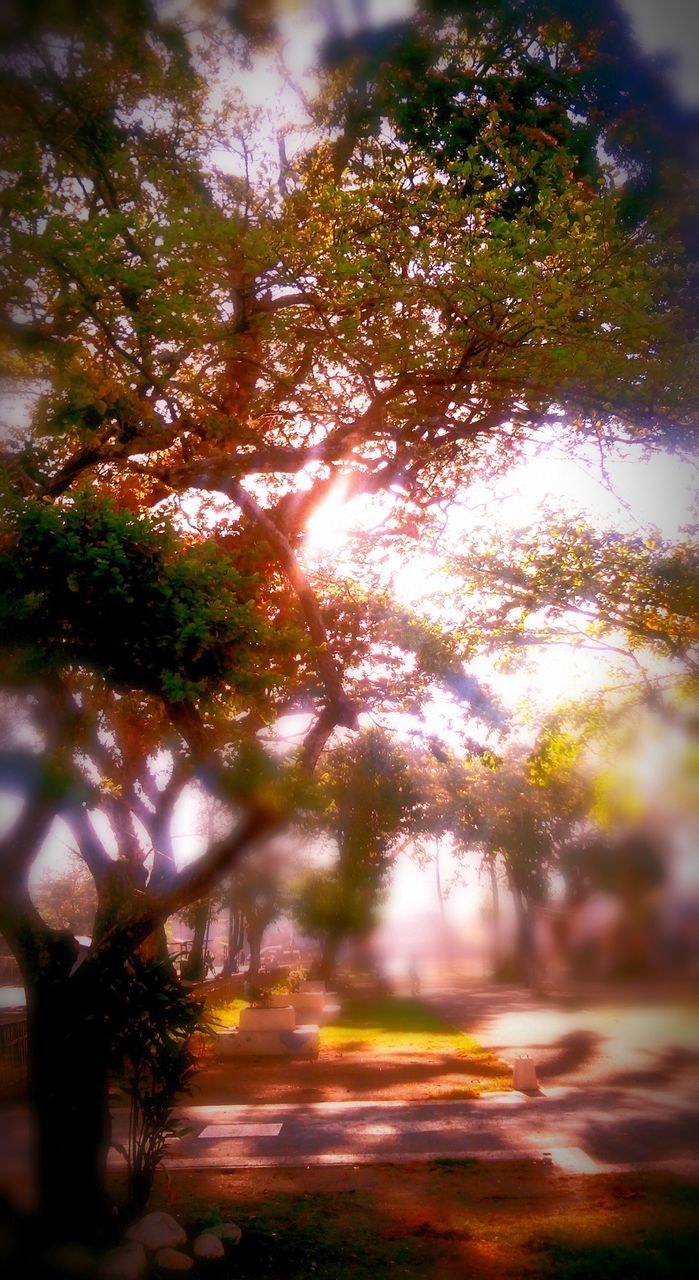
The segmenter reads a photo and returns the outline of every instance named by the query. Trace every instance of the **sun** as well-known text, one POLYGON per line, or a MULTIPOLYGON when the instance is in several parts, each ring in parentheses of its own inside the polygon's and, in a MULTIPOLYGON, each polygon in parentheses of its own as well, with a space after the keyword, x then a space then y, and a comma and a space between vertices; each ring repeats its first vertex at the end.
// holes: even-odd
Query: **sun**
POLYGON ((361 519, 357 501, 348 501, 350 486, 349 477, 339 477, 325 498, 320 502, 307 522, 303 545, 303 553, 312 559, 337 555, 343 548, 351 531, 358 527, 358 518, 361 519))

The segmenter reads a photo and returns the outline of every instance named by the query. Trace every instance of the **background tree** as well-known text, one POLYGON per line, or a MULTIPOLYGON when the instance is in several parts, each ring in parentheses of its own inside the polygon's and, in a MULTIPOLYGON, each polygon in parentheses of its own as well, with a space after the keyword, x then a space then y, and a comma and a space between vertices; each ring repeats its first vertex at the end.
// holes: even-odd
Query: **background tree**
POLYGON ((301 886, 295 912, 302 931, 321 940, 320 974, 328 982, 333 976, 341 947, 346 940, 366 937, 373 929, 395 850, 410 830, 421 800, 406 756, 379 730, 368 729, 346 744, 339 745, 327 754, 318 782, 319 800, 318 825, 332 840, 338 852, 332 866, 310 873, 301 886))
MULTIPOLYGON (((181 912, 179 917, 187 927, 192 929, 193 933, 187 956, 183 960, 180 971, 182 979, 191 982, 201 982, 207 975, 208 940, 212 922, 219 914, 223 908, 226 897, 224 885, 218 885, 210 893, 181 912)), ((231 820, 230 810, 215 798, 204 793, 199 795, 199 812, 194 834, 202 836, 205 848, 210 846, 217 837, 221 837, 230 828, 231 820)))
POLYGON ((531 984, 537 978, 537 955, 535 935, 536 912, 547 902, 551 875, 559 869, 564 852, 588 829, 592 829, 593 783, 585 764, 581 739, 559 727, 542 728, 534 745, 503 737, 497 752, 481 750, 460 758, 446 753, 436 770, 432 795, 438 804, 431 821, 450 834, 456 856, 479 850, 491 880, 494 913, 499 916, 498 868, 502 869, 511 896, 515 919, 515 964, 519 978, 531 984))
POLYGON ((235 874, 226 883, 227 910, 228 916, 227 939, 227 948, 222 969, 223 976, 230 976, 238 971, 241 956, 243 951, 245 936, 245 925, 243 913, 239 905, 236 892, 235 874))
POLYGON ((32 897, 39 913, 50 927, 60 930, 66 930, 75 935, 87 937, 91 935, 95 917, 97 898, 94 881, 86 865, 77 854, 71 854, 64 869, 60 871, 47 869, 32 889, 32 897))
POLYGON ((288 907, 288 870, 285 865, 285 861, 278 851, 274 855, 262 849, 258 854, 246 859, 235 871, 231 888, 231 899, 242 916, 249 955, 247 986, 252 992, 259 978, 261 963, 261 951, 265 930, 285 913, 288 907))

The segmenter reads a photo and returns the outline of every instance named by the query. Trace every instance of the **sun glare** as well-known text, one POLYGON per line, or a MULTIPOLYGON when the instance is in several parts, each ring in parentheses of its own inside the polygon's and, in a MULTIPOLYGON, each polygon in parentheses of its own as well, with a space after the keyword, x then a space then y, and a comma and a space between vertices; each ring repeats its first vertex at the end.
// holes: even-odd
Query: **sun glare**
POLYGON ((341 552, 347 541, 349 534, 357 528, 370 526, 371 520, 363 521, 362 507, 362 498, 356 498, 348 501, 349 483, 347 477, 340 477, 332 487, 327 497, 318 505, 307 523, 303 546, 304 554, 313 559, 336 555, 341 552))

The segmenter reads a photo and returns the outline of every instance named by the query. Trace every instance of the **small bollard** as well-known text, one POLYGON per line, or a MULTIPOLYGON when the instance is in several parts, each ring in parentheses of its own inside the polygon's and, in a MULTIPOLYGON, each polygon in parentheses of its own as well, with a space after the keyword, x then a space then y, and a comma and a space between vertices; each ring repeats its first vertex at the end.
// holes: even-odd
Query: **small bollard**
POLYGON ((523 1091, 539 1089, 534 1061, 530 1055, 522 1055, 515 1058, 513 1070, 513 1089, 523 1091))

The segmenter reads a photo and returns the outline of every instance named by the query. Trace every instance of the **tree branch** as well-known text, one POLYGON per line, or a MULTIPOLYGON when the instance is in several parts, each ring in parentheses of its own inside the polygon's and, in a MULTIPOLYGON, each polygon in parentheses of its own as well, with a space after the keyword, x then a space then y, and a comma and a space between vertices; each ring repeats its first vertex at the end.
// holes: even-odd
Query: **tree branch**
POLYGON ((87 866, 98 888, 114 863, 99 839, 89 818, 87 809, 80 806, 62 815, 73 834, 79 849, 80 855, 87 866))

